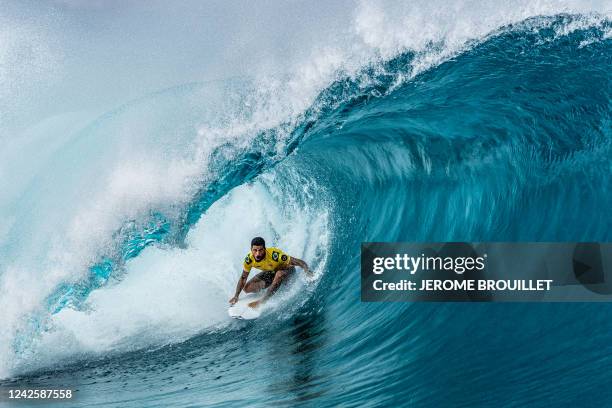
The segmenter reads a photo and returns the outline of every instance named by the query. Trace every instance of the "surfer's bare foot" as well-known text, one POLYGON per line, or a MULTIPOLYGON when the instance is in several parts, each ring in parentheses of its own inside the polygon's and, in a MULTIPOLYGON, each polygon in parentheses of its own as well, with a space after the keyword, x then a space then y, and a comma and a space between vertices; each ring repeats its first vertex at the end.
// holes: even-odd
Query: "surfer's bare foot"
POLYGON ((232 297, 229 301, 230 305, 234 305, 238 300, 238 296, 236 296, 232 297))
POLYGON ((247 305, 252 308, 256 308, 260 305, 261 301, 259 300, 251 302, 247 305))

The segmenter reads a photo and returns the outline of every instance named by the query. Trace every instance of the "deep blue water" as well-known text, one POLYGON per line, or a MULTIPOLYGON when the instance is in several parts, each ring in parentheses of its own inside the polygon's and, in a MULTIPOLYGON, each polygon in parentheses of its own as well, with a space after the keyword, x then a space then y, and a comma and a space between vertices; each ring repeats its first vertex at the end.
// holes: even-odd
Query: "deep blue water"
MULTIPOLYGON (((134 345, 128 351, 92 356, 85 353, 70 361, 23 372, 0 382, 0 386, 71 387, 79 391, 70 406, 162 407, 171 406, 456 406, 607 406, 612 404, 612 308, 606 304, 412 304, 360 303, 359 248, 363 241, 610 241, 612 228, 612 24, 608 20, 561 35, 557 31, 580 17, 563 15, 503 28, 442 63, 410 77, 415 54, 407 53, 362 69, 361 76, 340 79, 324 90, 297 123, 258 131, 251 144, 228 161, 222 146, 213 153, 214 180, 202 184, 186 207, 153 213, 140 224, 129 225, 116 234, 116 244, 92 264, 88 279, 58 287, 45 303, 54 314, 68 307, 78 308, 111 277, 126 273, 123 267, 151 245, 188 246, 187 235, 214 204, 237 187, 272 178, 282 191, 293 191, 300 206, 330 210, 329 245, 322 249, 328 257, 316 287, 306 290, 296 308, 281 308, 253 322, 203 330, 179 342, 154 347, 134 345), (291 129, 281 152, 270 151, 270 142, 285 130, 291 129), (304 183, 325 194, 306 194, 304 183)), ((163 97, 182 101, 207 85, 193 84, 136 102, 164 107, 163 97)), ((123 117, 120 113, 103 117, 83 132, 103 132, 123 117)), ((29 330, 44 330, 44 318, 34 318, 29 330)), ((26 353, 28 341, 17 348, 26 353)), ((315 252, 312 263, 324 255, 315 252)))

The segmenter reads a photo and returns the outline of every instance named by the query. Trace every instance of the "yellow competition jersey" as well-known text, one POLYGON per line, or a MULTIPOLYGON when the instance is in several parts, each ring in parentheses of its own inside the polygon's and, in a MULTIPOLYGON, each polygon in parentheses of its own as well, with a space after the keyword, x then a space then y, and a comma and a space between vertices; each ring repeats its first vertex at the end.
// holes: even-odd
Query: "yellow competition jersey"
POLYGON ((266 249, 266 254, 263 260, 259 261, 255 261, 254 257, 250 251, 244 259, 243 266, 244 271, 250 272, 251 268, 255 268, 264 271, 276 271, 280 269, 285 269, 290 267, 290 256, 283 253, 279 248, 270 247, 266 249))

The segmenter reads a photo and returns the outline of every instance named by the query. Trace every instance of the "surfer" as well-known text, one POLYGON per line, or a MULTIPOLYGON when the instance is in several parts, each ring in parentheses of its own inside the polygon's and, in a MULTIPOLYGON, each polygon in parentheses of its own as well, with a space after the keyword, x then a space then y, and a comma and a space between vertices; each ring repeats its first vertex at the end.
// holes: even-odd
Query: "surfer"
POLYGON ((265 288, 269 288, 260 300, 254 301, 249 303, 250 308, 254 308, 266 301, 274 294, 284 279, 295 271, 295 266, 302 268, 307 275, 312 276, 312 273, 306 263, 302 260, 288 255, 279 249, 274 247, 266 248, 265 241, 262 237, 254 237, 251 242, 251 249, 245 258, 243 264, 243 271, 236 288, 235 296, 228 301, 232 305, 238 301, 240 293, 243 289, 247 293, 257 292, 265 288), (250 272, 253 267, 262 271, 255 276, 247 283, 247 279, 250 272))

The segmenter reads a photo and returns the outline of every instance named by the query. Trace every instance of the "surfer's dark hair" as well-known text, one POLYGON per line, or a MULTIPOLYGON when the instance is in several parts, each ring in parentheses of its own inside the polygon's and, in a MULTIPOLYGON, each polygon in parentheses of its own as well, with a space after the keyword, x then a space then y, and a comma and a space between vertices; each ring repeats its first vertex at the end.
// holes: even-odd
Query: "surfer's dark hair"
POLYGON ((265 247, 265 240, 261 237, 256 237, 251 240, 251 247, 256 246, 261 246, 265 247))

